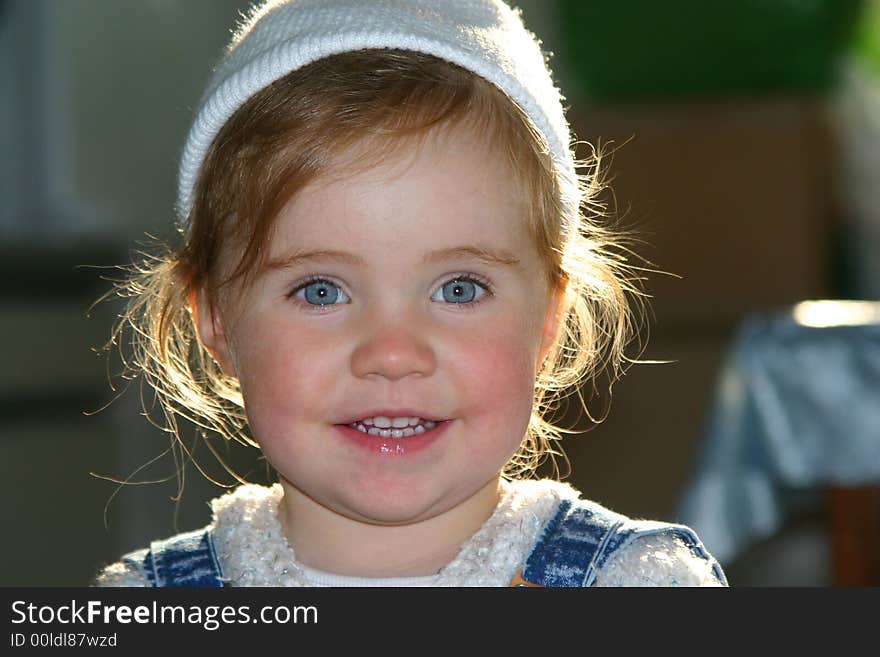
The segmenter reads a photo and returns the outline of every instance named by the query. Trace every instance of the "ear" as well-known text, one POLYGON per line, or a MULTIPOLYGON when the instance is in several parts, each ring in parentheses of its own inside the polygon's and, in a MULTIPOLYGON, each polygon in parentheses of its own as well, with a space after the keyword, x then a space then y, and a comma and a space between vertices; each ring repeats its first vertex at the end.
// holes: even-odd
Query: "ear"
POLYGON ((556 340, 559 332, 562 318, 562 314, 568 295, 568 291, 567 278, 563 278, 555 289, 551 292, 543 327, 540 355, 538 366, 540 367, 556 340))
POLYGON ((237 374, 222 320, 216 307, 210 300, 204 287, 190 291, 188 298, 192 315, 199 338, 208 351, 221 367, 225 375, 236 377, 237 374))

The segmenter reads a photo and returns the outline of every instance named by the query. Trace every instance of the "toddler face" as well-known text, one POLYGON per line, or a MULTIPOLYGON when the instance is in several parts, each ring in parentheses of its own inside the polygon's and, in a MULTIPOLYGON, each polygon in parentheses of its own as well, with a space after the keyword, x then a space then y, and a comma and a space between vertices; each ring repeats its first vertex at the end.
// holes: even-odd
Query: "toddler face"
POLYGON ((529 421, 535 378, 544 349, 554 336, 555 298, 548 290, 543 265, 526 225, 524 208, 506 164, 469 132, 458 128, 432 132, 421 144, 409 143, 387 161, 366 170, 349 169, 341 157, 337 175, 320 179, 299 192, 280 214, 268 248, 270 265, 238 299, 234 294, 212 314, 200 305, 202 337, 228 373, 239 378, 252 434, 281 477, 287 495, 305 495, 329 511, 374 524, 403 524, 431 518, 465 503, 494 480, 523 438, 529 421))

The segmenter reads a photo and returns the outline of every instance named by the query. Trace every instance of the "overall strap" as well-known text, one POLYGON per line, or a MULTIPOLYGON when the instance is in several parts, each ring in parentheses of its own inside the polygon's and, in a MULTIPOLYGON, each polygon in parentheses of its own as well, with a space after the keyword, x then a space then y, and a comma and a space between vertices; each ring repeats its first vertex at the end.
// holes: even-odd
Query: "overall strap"
POLYGON ((211 529, 207 527, 194 531, 177 535, 168 539, 152 542, 144 560, 144 565, 148 578, 154 587, 224 587, 222 571, 215 551, 211 529))
POLYGON ((591 585, 595 577, 594 561, 604 543, 613 535, 613 531, 625 521, 625 517, 588 502, 579 500, 574 505, 571 500, 563 500, 553 518, 547 524, 526 562, 521 574, 514 578, 512 585, 527 586, 576 587, 591 585))
POLYGON ((656 534, 665 534, 677 537, 696 555, 711 562, 713 572, 720 582, 727 583, 722 569, 708 553, 694 532, 687 526, 649 521, 632 520, 587 500, 563 500, 553 518, 549 521, 528 558, 523 569, 511 582, 512 586, 585 587, 594 586, 597 573, 615 552, 623 548, 639 537, 656 534))

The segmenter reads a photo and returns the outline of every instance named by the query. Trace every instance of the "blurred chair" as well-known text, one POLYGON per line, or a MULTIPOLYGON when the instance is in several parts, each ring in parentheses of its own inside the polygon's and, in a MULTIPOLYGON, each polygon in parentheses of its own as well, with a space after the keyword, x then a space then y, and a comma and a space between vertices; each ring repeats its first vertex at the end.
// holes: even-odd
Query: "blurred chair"
MULTIPOLYGON (((697 530, 707 547, 725 566, 749 555, 750 548, 784 533, 792 520, 810 513, 820 513, 825 524, 831 581, 835 585, 880 585, 880 302, 823 300, 804 302, 787 311, 750 317, 742 324, 720 376, 696 467, 680 504, 679 519, 697 530)), ((783 548, 773 557, 784 561, 792 554, 783 548)))

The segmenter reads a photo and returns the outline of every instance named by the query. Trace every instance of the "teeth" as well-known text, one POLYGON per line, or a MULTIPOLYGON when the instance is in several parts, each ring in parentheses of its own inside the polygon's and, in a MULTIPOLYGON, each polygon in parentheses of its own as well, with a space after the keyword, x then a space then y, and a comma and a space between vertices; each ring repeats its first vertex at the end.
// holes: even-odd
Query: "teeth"
POLYGON ((408 426, 415 426, 422 422, 421 418, 417 417, 399 417, 391 418, 384 416, 379 416, 372 418, 365 418, 359 422, 366 426, 375 426, 381 428, 404 428, 408 426))
POLYGON ((418 435, 436 427, 436 423, 431 421, 423 421, 419 418, 396 418, 392 419, 380 416, 375 418, 369 418, 348 425, 360 432, 375 436, 401 438, 418 435))

